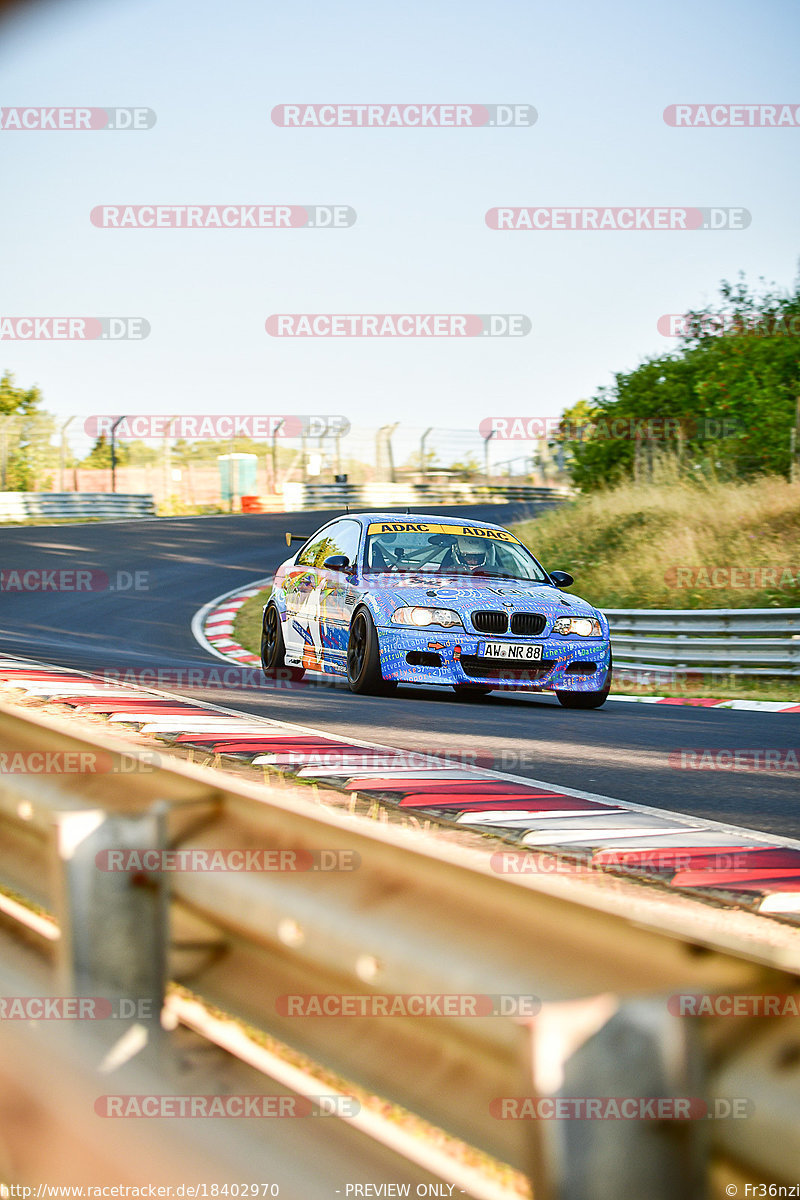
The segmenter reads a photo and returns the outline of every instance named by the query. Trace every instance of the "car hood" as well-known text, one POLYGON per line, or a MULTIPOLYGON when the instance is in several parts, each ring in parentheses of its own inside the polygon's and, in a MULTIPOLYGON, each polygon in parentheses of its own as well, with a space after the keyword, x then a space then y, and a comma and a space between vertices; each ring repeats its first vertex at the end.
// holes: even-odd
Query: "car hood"
POLYGON ((422 572, 378 577, 366 575, 359 581, 365 590, 396 607, 402 604, 426 606, 451 607, 468 610, 476 608, 491 610, 509 611, 508 605, 513 604, 514 611, 530 611, 556 616, 567 611, 573 614, 595 616, 597 611, 580 597, 565 593, 552 586, 507 579, 455 576, 438 576, 434 579, 422 572))

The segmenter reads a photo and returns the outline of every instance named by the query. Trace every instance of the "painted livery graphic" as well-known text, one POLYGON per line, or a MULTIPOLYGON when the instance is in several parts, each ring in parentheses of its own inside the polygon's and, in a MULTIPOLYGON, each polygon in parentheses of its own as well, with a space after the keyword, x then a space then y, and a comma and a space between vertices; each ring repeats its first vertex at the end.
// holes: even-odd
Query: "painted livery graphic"
POLYGON ((354 692, 387 693, 401 683, 447 685, 463 698, 476 698, 497 689, 553 690, 564 707, 598 708, 607 698, 611 677, 611 653, 608 624, 603 614, 581 599, 565 593, 573 578, 563 571, 548 572, 512 533, 491 523, 436 519, 427 516, 366 513, 337 517, 309 537, 286 535, 304 544, 278 568, 264 614, 261 658, 266 675, 287 669, 298 678, 307 670, 342 676, 354 692))
POLYGON ((313 572, 307 571, 289 580, 289 590, 295 601, 293 625, 303 640, 302 664, 304 668, 324 670, 321 630, 327 622, 327 602, 332 590, 328 581, 323 578, 317 578, 313 572))

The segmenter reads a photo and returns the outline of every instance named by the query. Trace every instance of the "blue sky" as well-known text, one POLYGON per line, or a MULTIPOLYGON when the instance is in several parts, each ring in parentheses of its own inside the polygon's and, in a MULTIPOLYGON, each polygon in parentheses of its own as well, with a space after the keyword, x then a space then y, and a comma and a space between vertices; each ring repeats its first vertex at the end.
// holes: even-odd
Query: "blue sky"
POLYGON ((0 132, 2 261, 0 314, 146 316, 153 330, 144 343, 2 343, 0 366, 43 388, 48 409, 63 417, 94 412, 342 412, 356 425, 475 427, 488 414, 552 416, 648 356, 671 346, 656 330, 657 317, 713 301, 719 280, 745 272, 789 288, 796 276, 798 255, 797 152, 800 129, 674 129, 662 121, 663 108, 675 102, 800 103, 796 64, 799 11, 793 2, 629 3, 552 5, 535 2, 282 5, 245 0, 99 0, 34 7, 5 24, 0 45, 2 105, 142 105, 157 111, 157 126, 144 132, 0 132), (102 203, 345 203, 357 209, 357 224, 346 230, 103 230, 90 225, 89 211, 102 203), (494 205, 629 205, 744 206, 753 216, 748 230, 731 232, 494 232, 483 216, 494 205), (540 114, 532 129, 282 129, 269 120, 276 103, 327 102, 530 103, 540 114), (527 338, 456 340, 275 339, 265 335, 264 318, 279 313, 525 313, 533 323, 527 338))

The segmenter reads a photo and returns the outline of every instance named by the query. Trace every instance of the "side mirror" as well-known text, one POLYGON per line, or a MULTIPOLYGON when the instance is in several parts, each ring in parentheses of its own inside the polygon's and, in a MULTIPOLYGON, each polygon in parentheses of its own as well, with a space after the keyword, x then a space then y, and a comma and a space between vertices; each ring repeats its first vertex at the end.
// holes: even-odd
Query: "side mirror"
POLYGON ((565 588, 571 586, 574 582, 573 576, 567 572, 557 570, 548 572, 551 579, 559 588, 565 588))
POLYGON ((323 568, 331 570, 344 572, 348 570, 350 566, 349 558, 345 555, 338 554, 330 556, 323 561, 323 568))

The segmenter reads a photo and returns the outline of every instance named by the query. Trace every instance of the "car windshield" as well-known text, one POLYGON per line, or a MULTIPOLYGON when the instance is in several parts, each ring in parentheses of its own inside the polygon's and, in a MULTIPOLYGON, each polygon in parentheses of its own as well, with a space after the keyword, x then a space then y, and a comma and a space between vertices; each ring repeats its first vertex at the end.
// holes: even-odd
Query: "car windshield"
POLYGON ((508 578, 530 582, 545 583, 549 581, 544 571, 530 553, 507 531, 475 526, 465 526, 412 521, 405 523, 387 522, 369 524, 364 554, 363 572, 370 574, 389 572, 418 572, 434 575, 461 575, 508 578))

